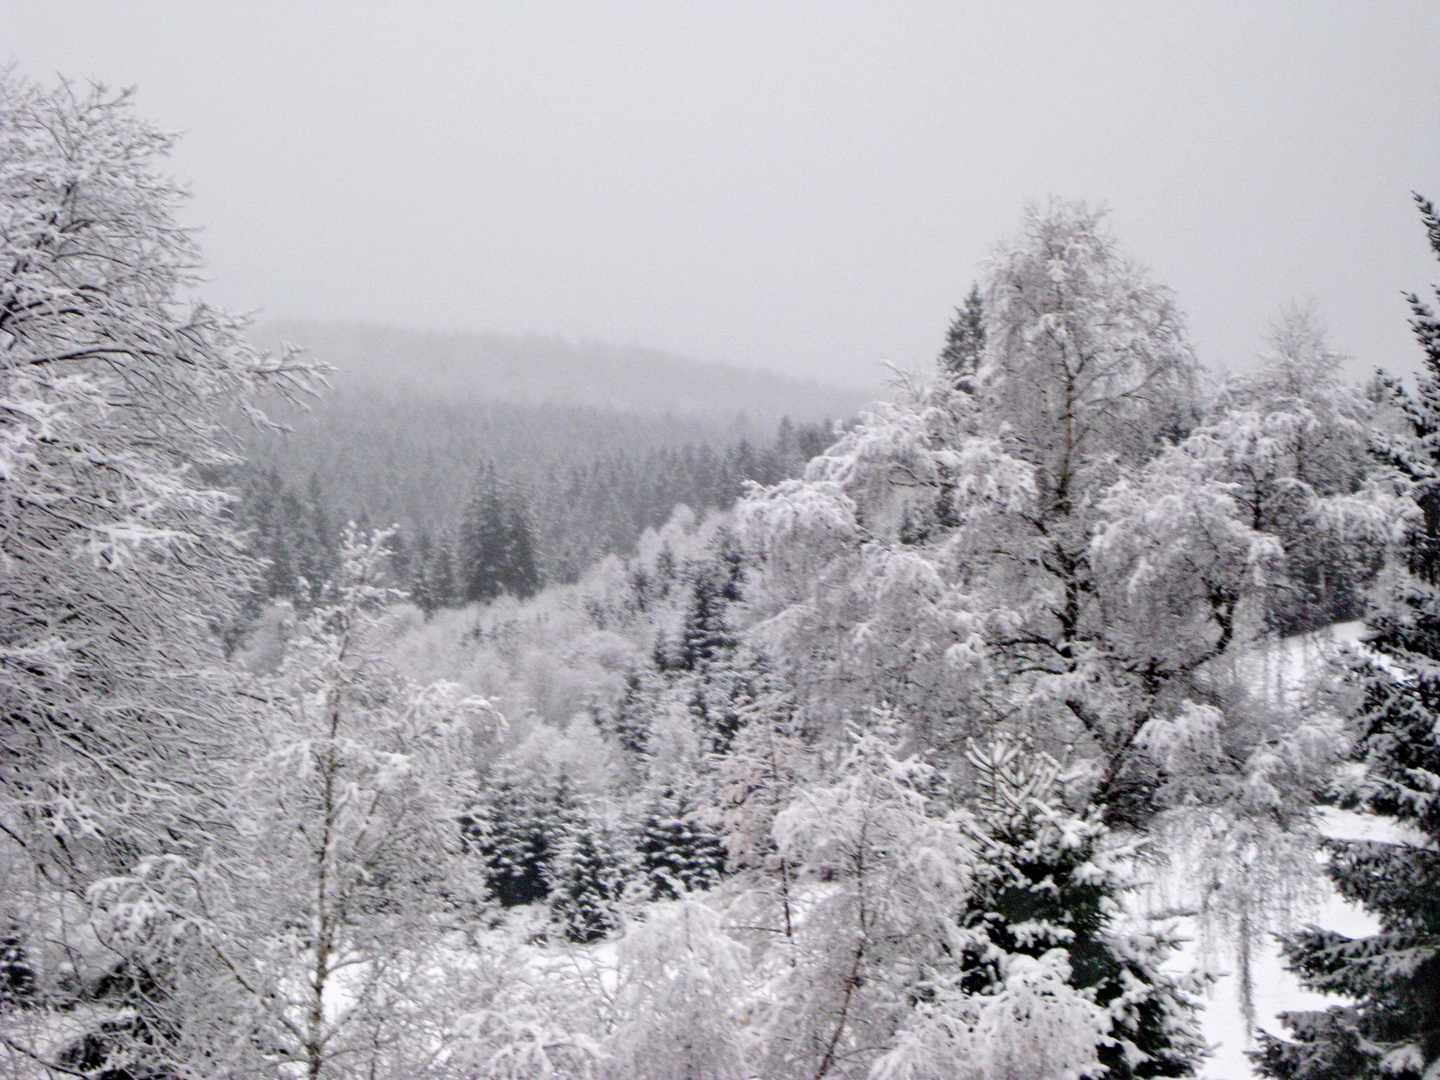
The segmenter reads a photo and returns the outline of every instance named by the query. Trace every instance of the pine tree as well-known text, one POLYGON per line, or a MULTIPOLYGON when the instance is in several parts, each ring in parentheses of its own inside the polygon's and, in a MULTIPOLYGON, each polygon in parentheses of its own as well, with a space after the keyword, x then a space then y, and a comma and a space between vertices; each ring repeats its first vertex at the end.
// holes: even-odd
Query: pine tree
POLYGON ((549 872, 550 902, 551 911, 569 941, 586 944, 606 936, 621 924, 616 908, 624 886, 624 870, 620 854, 598 826, 592 823, 582 825, 560 841, 549 872))
POLYGON ((719 883, 725 867, 725 853, 716 831, 698 819, 695 811, 682 797, 666 790, 653 800, 642 821, 636 846, 641 869, 650 881, 652 898, 659 900, 674 899, 686 892, 709 889, 719 883))
MULTIPOLYGON (((1396 566, 1389 568, 1367 614, 1369 647, 1383 659, 1364 668, 1363 730, 1351 754, 1364 773, 1347 803, 1393 821, 1395 834, 1385 841, 1333 840, 1328 871, 1339 893, 1377 917, 1377 933, 1357 938, 1311 926, 1283 942, 1288 965, 1308 989, 1352 999, 1327 1010, 1281 1014, 1293 1037, 1290 1041, 1264 1033, 1254 1059, 1262 1074, 1287 1080, 1338 1080, 1342 1077, 1418 1080, 1440 1075, 1440 667, 1440 450, 1433 437, 1440 429, 1440 319, 1415 295, 1411 295, 1412 324, 1426 357, 1417 395, 1397 398, 1414 439, 1388 442, 1381 452, 1409 483, 1415 511, 1396 566)), ((1415 196, 1435 254, 1440 258, 1440 221, 1431 202, 1415 196)))
POLYGON ((525 598, 539 590, 540 582, 533 541, 524 509, 518 497, 504 490, 493 464, 486 463, 476 476, 458 533, 456 547, 456 574, 460 599, 464 602, 485 602, 505 593, 525 598))
POLYGON ((965 994, 988 994, 1005 984, 1007 965, 1016 955, 1039 960, 1056 948, 1065 951, 1068 983, 1110 1014, 1108 1040, 1098 1051, 1109 1079, 1191 1076, 1205 1052, 1197 1021, 1197 1003, 1180 980, 1162 971, 1162 962, 1178 943, 1153 929, 1128 933, 1116 923, 1125 886, 1119 852, 1095 812, 1082 818, 1064 810, 1060 802, 1061 769, 1054 760, 1017 742, 1001 740, 983 749, 972 745, 966 755, 976 774, 975 837, 981 846, 970 897, 960 922, 974 936, 965 951, 959 987, 965 994))
POLYGON ((487 884, 495 900, 506 908, 540 902, 550 895, 553 864, 565 838, 573 833, 580 818, 577 799, 566 776, 562 773, 552 781, 503 761, 492 773, 483 804, 471 810, 465 828, 484 863, 487 884))
POLYGON ((946 344, 939 357, 938 364, 941 373, 955 388, 968 391, 974 389, 974 380, 979 368, 985 342, 983 302, 978 283, 974 283, 962 306, 956 309, 955 316, 947 332, 946 344))
POLYGON ((625 688, 615 706, 610 723, 610 729, 620 746, 629 753, 638 756, 644 754, 647 748, 651 718, 655 710, 659 691, 655 684, 657 680, 653 673, 646 671, 632 671, 626 678, 625 688))
POLYGON ((686 671, 701 670, 715 663, 725 652, 734 648, 735 641, 726 624, 724 610, 726 603, 721 586, 711 579, 710 575, 702 573, 695 581, 682 632, 682 638, 676 661, 679 668, 686 671))

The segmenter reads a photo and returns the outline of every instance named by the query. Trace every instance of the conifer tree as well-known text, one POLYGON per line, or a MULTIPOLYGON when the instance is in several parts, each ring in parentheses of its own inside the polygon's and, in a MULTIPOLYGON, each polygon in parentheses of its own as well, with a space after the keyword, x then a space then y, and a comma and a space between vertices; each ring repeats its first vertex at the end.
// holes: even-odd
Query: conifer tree
POLYGON ((962 307, 956 308, 954 318, 947 332, 946 344, 939 357, 939 372, 957 389, 969 391, 974 389, 974 380, 979 369, 985 343, 983 303, 978 283, 974 283, 962 307))
POLYGON ((458 533, 456 574, 460 599, 465 602, 488 601, 506 592, 525 599, 541 587, 533 542, 524 510, 518 497, 503 490, 494 466, 487 463, 477 475, 458 533))
MULTIPOLYGON (((1382 658, 1364 669, 1363 729, 1351 755, 1363 772, 1347 804, 1392 820, 1394 833, 1385 840, 1331 840, 1330 876, 1341 896, 1362 906, 1380 921, 1377 933, 1357 938, 1312 926, 1289 937, 1283 945, 1289 965, 1308 989, 1351 999, 1326 1010, 1281 1014, 1293 1037, 1288 1040, 1264 1034, 1254 1058, 1262 1074, 1286 1080, 1338 1080, 1343 1077, 1418 1080, 1440 1076, 1440 666, 1440 449, 1433 438, 1440 429, 1440 321, 1429 306, 1411 294, 1412 326, 1426 356, 1417 394, 1396 397, 1413 439, 1388 441, 1380 450, 1408 485, 1414 508, 1398 560, 1384 575, 1367 614, 1370 648, 1382 658)), ((1440 258, 1440 219, 1430 201, 1415 196, 1435 254, 1440 258)))
POLYGON ((708 889, 719 883, 725 864, 725 855, 717 831, 698 819, 695 809, 681 796, 667 789, 652 802, 641 823, 636 848, 642 871, 650 881, 652 898, 673 899, 685 892, 708 889))
POLYGON ((504 761, 492 772, 483 804, 471 811, 465 827, 485 864, 487 884, 496 901, 507 908, 546 900, 550 893, 553 863, 564 839, 573 832, 580 816, 577 801, 567 777, 562 773, 553 782, 504 761))
POLYGON ((971 746, 966 755, 976 774, 976 815, 972 834, 981 846, 962 923, 973 936, 965 951, 959 988, 968 995, 992 993, 1005 984, 1007 965, 1015 955, 1039 960, 1058 948, 1066 954, 1067 983, 1109 1014, 1108 1040, 1099 1047, 1099 1060, 1112 1080, 1191 1076, 1205 1053, 1197 1022, 1197 1004, 1181 981, 1161 970, 1163 961, 1178 943, 1152 928, 1130 933, 1118 925, 1119 903, 1126 887, 1120 852, 1096 813, 1081 817, 1065 811, 1060 800, 1061 769, 1054 760, 1013 741, 1000 740, 984 748, 971 746))
POLYGON ((568 940, 582 945, 602 938, 620 925, 616 906, 624 886, 624 870, 620 854, 601 828, 589 822, 561 839, 549 873, 550 908, 568 940))
POLYGON ((682 633, 677 665, 685 671, 696 671, 715 663, 728 650, 733 649, 735 641, 726 624, 724 610, 726 603, 721 589, 708 574, 701 573, 694 583, 682 633))
POLYGON ((645 753, 648 743, 650 719, 655 709, 658 692, 656 675, 648 671, 632 671, 626 678, 625 688, 615 706, 610 723, 610 729, 620 746, 631 754, 639 756, 645 753))

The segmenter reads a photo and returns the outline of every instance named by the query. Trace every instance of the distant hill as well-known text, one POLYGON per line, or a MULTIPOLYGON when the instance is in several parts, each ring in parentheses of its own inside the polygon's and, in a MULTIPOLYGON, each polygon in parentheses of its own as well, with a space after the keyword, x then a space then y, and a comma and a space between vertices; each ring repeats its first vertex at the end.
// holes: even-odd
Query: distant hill
POLYGON ((429 332, 370 325, 285 321, 259 327, 253 336, 261 345, 290 342, 337 366, 337 388, 430 393, 454 399, 576 405, 656 415, 744 416, 764 429, 786 416, 800 422, 851 415, 874 394, 727 364, 697 361, 638 346, 621 346, 537 336, 429 332))

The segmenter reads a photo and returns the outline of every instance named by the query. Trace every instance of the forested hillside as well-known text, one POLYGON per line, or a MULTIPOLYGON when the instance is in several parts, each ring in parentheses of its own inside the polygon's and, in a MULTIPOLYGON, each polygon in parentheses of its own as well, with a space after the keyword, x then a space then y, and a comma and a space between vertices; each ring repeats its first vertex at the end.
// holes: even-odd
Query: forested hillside
MULTIPOLYGON (((604 555, 630 552, 643 529, 660 526, 678 503, 700 510, 730 506, 748 482, 771 483, 794 474, 831 439, 831 422, 796 425, 786 418, 766 430, 735 417, 726 422, 709 415, 654 415, 572 405, 468 401, 415 392, 330 389, 321 403, 288 418, 287 431, 253 431, 249 443, 249 464, 231 480, 245 495, 234 511, 241 527, 252 530, 255 549, 274 563, 314 562, 318 521, 332 560, 340 526, 350 519, 376 527, 398 525, 396 545, 406 557, 404 583, 426 595, 461 596, 467 590, 434 581, 461 572, 438 564, 464 562, 466 521, 492 487, 525 534, 540 581, 568 582, 604 555), (409 574, 409 560, 427 563, 409 574)), ((270 595, 294 595, 294 574, 272 576, 270 595)))
POLYGON ((832 427, 852 417, 863 399, 858 393, 722 365, 704 364, 651 351, 492 335, 429 334, 373 327, 271 324, 261 338, 304 343, 312 356, 334 367, 328 392, 301 410, 281 403, 274 411, 286 430, 260 429, 248 435, 248 467, 228 481, 245 494, 236 521, 253 533, 255 550, 283 569, 267 576, 267 595, 295 595, 299 566, 334 557, 338 525, 351 520, 375 526, 397 526, 401 581, 430 607, 488 595, 488 585, 462 581, 475 547, 476 504, 491 499, 491 513, 514 518, 508 531, 531 552, 535 581, 569 582, 605 554, 630 552, 642 530, 660 526, 679 503, 701 510, 730 506, 749 482, 768 484, 794 474, 829 441, 832 427))
MULTIPOLYGON (((1029 207, 959 311, 932 374, 839 427, 780 423, 747 440, 701 438, 706 422, 592 404, 468 403, 350 388, 288 436, 269 413, 324 399, 320 362, 248 344, 242 321, 188 301, 198 257, 162 166, 172 141, 136 118, 125 95, 42 86, 0 74, 0 581, 0 1074, 102 1080, 937 1080, 1136 1080, 1204 1075, 1207 975, 1179 963, 1183 918, 1233 969, 1263 1074, 1289 1080, 1430 1080, 1440 1072, 1440 723, 1440 448, 1440 321, 1417 295, 1409 303, 1427 370, 1415 391, 1388 377, 1351 387, 1313 311, 1285 310, 1247 372, 1209 386, 1173 295, 1126 256, 1100 211, 1059 199, 1029 207), (1336 654, 1277 687, 1254 672, 1284 634, 1345 619, 1367 622, 1370 650, 1336 654), (1335 996, 1332 1008, 1274 1018, 1256 1014, 1252 959, 1275 932, 1304 984, 1335 996), (1325 879, 1379 920, 1369 937, 1302 925, 1325 879), (1320 824, 1334 806, 1382 828, 1380 840, 1327 840, 1320 824)), ((1422 198, 1421 219, 1440 258, 1440 218, 1422 198)))

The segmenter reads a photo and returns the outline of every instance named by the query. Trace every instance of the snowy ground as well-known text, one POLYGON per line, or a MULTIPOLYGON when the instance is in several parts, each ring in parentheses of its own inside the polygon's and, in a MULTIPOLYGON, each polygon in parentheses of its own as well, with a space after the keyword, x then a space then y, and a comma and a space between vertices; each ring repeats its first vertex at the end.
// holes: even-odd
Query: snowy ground
MULTIPOLYGON (((1295 636, 1253 656, 1253 678, 1272 693, 1290 697, 1303 692, 1314 669, 1338 648, 1364 650, 1358 639, 1364 627, 1358 622, 1340 624, 1318 633, 1295 636)), ((1237 978, 1226 972, 1213 987, 1203 1019, 1203 1028, 1216 1050, 1200 1071, 1201 1080, 1243 1080, 1256 1075, 1244 1053, 1254 1045, 1247 1035, 1239 1001, 1237 978)), ((1285 1034, 1275 1015, 1284 1011, 1327 1007, 1335 1000, 1304 992, 1285 969, 1274 942, 1270 942, 1256 960, 1254 981, 1257 1026, 1276 1034, 1285 1034)), ((1356 937, 1373 932, 1377 925, 1365 912, 1331 894, 1323 901, 1311 920, 1317 925, 1356 937)), ((1326 813, 1322 830, 1329 835, 1346 838, 1386 839, 1385 823, 1356 814, 1334 811, 1326 813)))
MULTIPOLYGON (((1247 1037, 1239 1003, 1236 978, 1226 973, 1215 985, 1206 1004, 1203 1026, 1206 1036, 1215 1046, 1215 1054, 1202 1066, 1199 1076, 1204 1080, 1243 1080, 1256 1075, 1244 1053, 1254 1045, 1247 1037)), ((1258 1026, 1275 1034, 1285 1034, 1275 1017, 1281 1011, 1325 1007, 1334 1000, 1303 992, 1284 966, 1273 943, 1259 958, 1255 966, 1255 1001, 1258 1026)), ((1360 935, 1374 931, 1375 923, 1360 910, 1332 896, 1320 909, 1313 920, 1316 924, 1350 935, 1360 935)))

